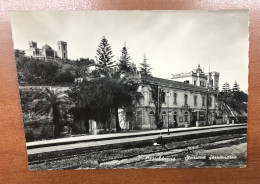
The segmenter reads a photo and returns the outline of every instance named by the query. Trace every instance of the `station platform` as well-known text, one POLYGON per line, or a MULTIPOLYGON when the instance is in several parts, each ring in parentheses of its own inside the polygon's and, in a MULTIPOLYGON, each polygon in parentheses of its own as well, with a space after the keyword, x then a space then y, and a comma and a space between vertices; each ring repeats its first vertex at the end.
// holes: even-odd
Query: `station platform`
POLYGON ((26 143, 28 156, 28 161, 46 157, 58 155, 57 156, 64 154, 75 154, 80 152, 102 148, 102 149, 118 147, 123 146, 129 144, 147 143, 151 143, 155 141, 161 135, 165 140, 183 138, 188 137, 192 138, 205 135, 210 136, 215 134, 224 133, 241 130, 246 131, 248 125, 244 123, 242 124, 234 124, 214 125, 202 127, 175 128, 169 129, 170 134, 168 136, 168 129, 159 130, 150 130, 134 132, 114 133, 94 135, 88 135, 76 137, 72 137, 41 141, 30 142, 26 143))

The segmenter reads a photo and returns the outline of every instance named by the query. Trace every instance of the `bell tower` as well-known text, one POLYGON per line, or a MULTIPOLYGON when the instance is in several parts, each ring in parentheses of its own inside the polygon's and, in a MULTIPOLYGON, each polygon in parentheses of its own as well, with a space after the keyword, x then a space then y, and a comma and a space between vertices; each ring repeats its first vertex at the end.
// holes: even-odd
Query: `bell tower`
POLYGON ((213 89, 215 90, 219 90, 219 79, 220 73, 216 72, 211 72, 213 84, 213 89))
POLYGON ((57 56, 62 59, 67 59, 68 58, 67 49, 67 42, 62 41, 58 41, 60 42, 57 42, 58 49, 57 52, 57 56))
POLYGON ((37 46, 37 42, 31 41, 29 43, 29 48, 31 49, 35 48, 36 50, 37 46))

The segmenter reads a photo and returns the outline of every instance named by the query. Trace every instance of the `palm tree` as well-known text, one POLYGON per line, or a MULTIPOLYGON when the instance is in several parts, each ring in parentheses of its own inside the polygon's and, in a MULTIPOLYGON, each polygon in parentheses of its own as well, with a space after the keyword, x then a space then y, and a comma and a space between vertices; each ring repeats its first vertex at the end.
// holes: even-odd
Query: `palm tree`
POLYGON ((62 111, 64 110, 65 106, 72 103, 71 101, 65 93, 57 88, 56 90, 51 90, 53 89, 46 88, 46 89, 43 95, 44 95, 43 99, 39 101, 39 103, 42 107, 40 108, 42 109, 37 112, 39 114, 51 114, 53 119, 54 131, 54 136, 56 137, 60 135, 61 128, 63 127, 62 122, 62 111))

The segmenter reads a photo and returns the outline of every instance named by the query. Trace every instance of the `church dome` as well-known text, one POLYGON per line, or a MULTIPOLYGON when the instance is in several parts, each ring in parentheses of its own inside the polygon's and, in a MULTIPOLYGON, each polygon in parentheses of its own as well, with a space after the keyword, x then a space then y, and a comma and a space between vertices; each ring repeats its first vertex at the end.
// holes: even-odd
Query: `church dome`
POLYGON ((51 51, 52 51, 52 49, 49 45, 45 44, 42 48, 42 50, 51 51))
POLYGON ((196 73, 203 73, 202 69, 200 68, 200 64, 199 64, 197 69, 194 69, 193 72, 196 73))

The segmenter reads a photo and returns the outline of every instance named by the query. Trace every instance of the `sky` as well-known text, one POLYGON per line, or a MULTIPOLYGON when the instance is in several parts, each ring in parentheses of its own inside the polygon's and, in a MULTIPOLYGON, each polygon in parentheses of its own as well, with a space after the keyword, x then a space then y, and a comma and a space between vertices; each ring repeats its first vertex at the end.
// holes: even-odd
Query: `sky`
POLYGON ((152 69, 152 76, 171 79, 171 74, 185 73, 189 72, 196 68, 200 65, 204 72, 215 71, 220 73, 220 89, 226 81, 232 87, 236 79, 242 91, 248 90, 248 68, 249 34, 248 30, 249 24, 249 14, 248 10, 190 11, 177 10, 165 11, 109 11, 44 11, 33 12, 25 11, 21 12, 13 11, 10 13, 14 48, 17 49, 29 49, 29 41, 36 41, 39 48, 46 44, 50 45, 52 49, 57 50, 57 41, 67 41, 68 55, 69 59, 88 58, 94 59, 96 55, 96 49, 102 37, 105 36, 112 48, 115 61, 118 61, 121 54, 121 50, 125 42, 132 61, 138 66, 143 60, 144 52, 152 69))

